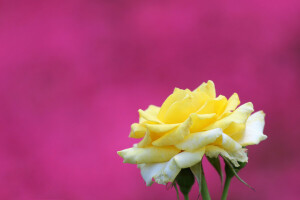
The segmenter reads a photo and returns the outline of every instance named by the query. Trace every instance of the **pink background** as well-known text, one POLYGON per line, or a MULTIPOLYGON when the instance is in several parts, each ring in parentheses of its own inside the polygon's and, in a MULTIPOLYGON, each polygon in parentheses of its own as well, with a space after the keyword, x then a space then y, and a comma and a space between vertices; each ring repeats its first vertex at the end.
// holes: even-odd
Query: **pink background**
MULTIPOLYGON (((193 89, 209 78, 215 82, 218 94, 230 95, 234 92, 239 93, 242 103, 253 101, 256 110, 262 109, 267 113, 265 133, 270 137, 258 146, 249 147, 249 164, 239 174, 256 189, 255 193, 235 179, 232 183, 228 199, 237 200, 299 199, 299 136, 300 44, 300 0, 288 0, 279 2, 255 0, 251 1, 209 1, 205 3, 198 1, 151 1, 84 0, 78 1, 0 1, 0 200, 53 199, 75 200, 126 199, 176 199, 175 190, 167 191, 164 186, 155 184, 151 187, 146 187, 135 165, 123 164, 116 151, 132 146, 136 141, 128 138, 131 123, 138 121, 138 108, 145 109, 149 104, 160 105, 175 87, 193 89)), ((204 165, 212 199, 220 199, 221 191, 219 178, 210 166, 204 165)), ((191 199, 197 199, 197 184, 191 194, 191 199)))

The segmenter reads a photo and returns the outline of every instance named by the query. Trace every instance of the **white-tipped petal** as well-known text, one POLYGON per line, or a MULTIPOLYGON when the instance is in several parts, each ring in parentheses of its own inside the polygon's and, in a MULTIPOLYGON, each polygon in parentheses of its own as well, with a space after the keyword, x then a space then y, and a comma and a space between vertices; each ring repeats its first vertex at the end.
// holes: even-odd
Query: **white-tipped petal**
POLYGON ((219 156, 220 155, 227 158, 237 167, 239 166, 238 162, 248 162, 248 157, 246 151, 246 149, 242 148, 234 152, 228 152, 225 150, 219 147, 211 145, 205 147, 205 154, 206 156, 215 158, 219 156))
POLYGON ((161 163, 147 164, 141 164, 137 166, 141 169, 141 174, 147 185, 148 186, 149 186, 153 183, 152 179, 154 178, 156 183, 161 184, 166 184, 169 182, 173 182, 179 173, 181 169, 177 165, 173 158, 170 161, 161 163))
POLYGON ((186 168, 191 167, 201 161, 203 156, 205 152, 205 148, 202 148, 195 151, 191 152, 186 151, 180 153, 175 156, 174 155, 174 159, 177 164, 180 168, 186 168))
POLYGON ((243 146, 258 144, 259 143, 267 138, 267 136, 263 134, 264 124, 265 126, 265 119, 264 121, 265 115, 263 111, 258 111, 250 116, 247 121, 246 124, 245 132, 243 133, 242 137, 238 142, 243 146))
POLYGON ((141 171, 141 174, 143 178, 146 183, 147 186, 150 186, 153 182, 152 180, 155 175, 161 172, 163 168, 165 165, 165 163, 156 163, 152 164, 139 164, 138 167, 141 171))

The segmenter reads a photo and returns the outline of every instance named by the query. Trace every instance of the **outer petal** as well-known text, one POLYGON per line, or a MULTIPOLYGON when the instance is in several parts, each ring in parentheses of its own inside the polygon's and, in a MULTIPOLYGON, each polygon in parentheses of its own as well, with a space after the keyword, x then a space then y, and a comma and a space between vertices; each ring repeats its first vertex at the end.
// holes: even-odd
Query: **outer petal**
POLYGON ((152 143, 153 145, 158 146, 163 146, 174 145, 178 143, 183 140, 185 136, 187 136, 190 132, 189 130, 191 126, 192 122, 191 118, 188 118, 186 121, 181 124, 180 125, 177 129, 166 134, 152 143))
POLYGON ((166 164, 165 162, 163 163, 145 164, 139 164, 138 167, 141 171, 141 174, 143 178, 146 183, 147 187, 148 186, 152 185, 153 181, 152 182, 153 177, 160 173, 165 166, 166 164))
POLYGON ((150 114, 157 116, 160 110, 160 107, 153 105, 151 105, 144 111, 147 112, 150 114))
POLYGON ((174 159, 177 164, 180 168, 187 168, 192 166, 196 164, 201 161, 203 156, 205 152, 205 148, 202 148, 195 151, 191 152, 186 151, 176 155, 175 157, 174 155, 174 159))
POLYGON ((146 164, 139 164, 138 166, 141 170, 141 174, 147 185, 148 186, 149 186, 153 183, 152 178, 154 178, 156 182, 160 184, 164 184, 164 185, 169 182, 173 182, 180 171, 181 170, 177 165, 174 159, 171 159, 170 161, 162 163, 146 164))
POLYGON ((267 136, 263 134, 264 124, 265 126, 265 119, 264 121, 265 115, 263 111, 258 111, 250 116, 247 121, 246 124, 246 128, 244 133, 242 137, 238 142, 243 146, 251 145, 260 143, 260 141, 264 140, 268 137, 267 136))
POLYGON ((233 113, 226 117, 222 119, 217 121, 213 124, 205 129, 207 130, 217 128, 222 128, 223 130, 227 128, 232 122, 239 123, 245 123, 248 118, 253 111, 253 105, 251 102, 247 102, 249 103, 246 103, 237 108, 233 113))
MULTIPOLYGON (((154 105, 150 105, 144 112, 148 114, 148 115, 155 116, 157 117, 160 110, 160 107, 154 105)), ((148 120, 144 119, 141 115, 139 121, 139 123, 141 123, 146 121, 148 120)))
POLYGON ((145 120, 146 121, 154 122, 156 123, 160 123, 158 124, 162 123, 157 117, 157 116, 149 112, 144 111, 140 109, 138 110, 140 117, 141 118, 145 120))
POLYGON ((209 80, 206 84, 205 82, 200 85, 195 91, 200 91, 205 93, 212 98, 215 98, 216 96, 215 86, 213 81, 209 80))
POLYGON ((140 138, 144 137, 145 133, 146 133, 146 129, 145 126, 141 125, 143 124, 133 123, 131 126, 131 131, 129 137, 132 138, 140 138))
POLYGON ((174 147, 147 147, 143 148, 134 147, 120 151, 118 151, 118 154, 124 159, 124 163, 138 164, 147 163, 157 163, 169 161, 171 158, 180 152, 180 150, 174 147))
POLYGON ((178 148, 182 150, 192 151, 203 147, 216 141, 216 139, 222 135, 222 129, 219 128, 211 130, 202 132, 193 133, 189 135, 181 142, 175 145, 178 148))
POLYGON ((231 160, 232 163, 237 167, 239 166, 238 161, 241 162, 248 162, 248 158, 247 156, 246 149, 242 148, 237 151, 233 152, 228 152, 225 150, 219 147, 210 145, 205 147, 205 155, 209 157, 214 157, 214 158, 220 155, 225 157, 231 160))

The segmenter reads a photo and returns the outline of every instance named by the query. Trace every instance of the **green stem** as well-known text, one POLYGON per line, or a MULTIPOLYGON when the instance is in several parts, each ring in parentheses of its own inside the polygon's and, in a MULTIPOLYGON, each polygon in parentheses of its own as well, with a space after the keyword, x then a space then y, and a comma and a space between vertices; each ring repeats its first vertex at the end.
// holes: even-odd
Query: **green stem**
POLYGON ((202 169, 202 175, 201 179, 202 177, 201 184, 201 192, 203 200, 211 200, 208 189, 207 185, 203 171, 202 169))
POLYGON ((226 178, 223 191, 221 200, 226 200, 227 198, 229 187, 232 177, 226 177, 226 178))
POLYGON ((208 189, 206 180, 204 174, 203 168, 202 166, 202 162, 201 165, 201 169, 202 167, 201 174, 201 193, 203 200, 211 200, 211 197, 210 197, 208 189))
POLYGON ((189 200, 188 194, 186 195, 184 195, 184 199, 187 200, 189 200))

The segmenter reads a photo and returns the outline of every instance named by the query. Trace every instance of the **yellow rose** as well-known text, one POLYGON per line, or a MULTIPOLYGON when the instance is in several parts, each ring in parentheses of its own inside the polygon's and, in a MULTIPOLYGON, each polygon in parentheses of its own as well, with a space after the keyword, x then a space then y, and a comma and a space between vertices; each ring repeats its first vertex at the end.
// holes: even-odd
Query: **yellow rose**
POLYGON ((246 103, 236 108, 240 103, 238 95, 235 93, 228 99, 220 94, 217 98, 213 81, 209 81, 202 84, 192 92, 188 89, 183 90, 176 88, 173 93, 165 101, 161 107, 151 105, 145 110, 139 110, 139 123, 132 124, 129 137, 134 138, 144 138, 138 143, 131 148, 117 152, 124 159, 124 163, 138 164, 142 175, 147 185, 151 185, 153 177, 158 184, 165 184, 174 180, 182 168, 188 168, 193 166, 201 161, 203 156, 216 157, 220 155, 229 159, 235 166, 239 166, 238 162, 248 162, 245 146, 256 144, 268 137, 263 134, 265 114, 261 110, 251 115, 254 110, 251 102, 246 103))

